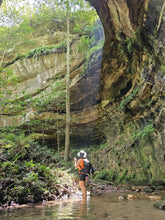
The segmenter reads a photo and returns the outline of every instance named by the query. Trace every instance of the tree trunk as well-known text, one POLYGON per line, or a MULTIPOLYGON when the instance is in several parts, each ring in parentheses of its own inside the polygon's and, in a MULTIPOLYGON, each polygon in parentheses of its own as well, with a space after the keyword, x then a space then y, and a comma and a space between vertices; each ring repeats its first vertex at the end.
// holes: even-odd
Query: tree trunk
POLYGON ((60 136, 59 123, 59 118, 58 120, 59 114, 58 108, 59 102, 57 105, 57 143, 58 153, 59 156, 60 152, 60 136))
POLYGON ((69 27, 69 5, 67 5, 67 67, 66 84, 66 125, 65 142, 65 154, 64 158, 66 162, 69 160, 69 152, 70 138, 70 134, 69 136, 70 130, 70 45, 69 34, 70 36, 69 27))

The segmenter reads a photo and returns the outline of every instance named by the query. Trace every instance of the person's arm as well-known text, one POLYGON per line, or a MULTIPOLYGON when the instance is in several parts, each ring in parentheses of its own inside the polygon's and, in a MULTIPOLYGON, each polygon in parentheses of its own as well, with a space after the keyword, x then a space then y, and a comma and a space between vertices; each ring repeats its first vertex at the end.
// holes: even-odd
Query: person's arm
POLYGON ((80 161, 79 159, 77 163, 77 158, 74 158, 74 161, 75 169, 77 169, 80 163, 80 161))

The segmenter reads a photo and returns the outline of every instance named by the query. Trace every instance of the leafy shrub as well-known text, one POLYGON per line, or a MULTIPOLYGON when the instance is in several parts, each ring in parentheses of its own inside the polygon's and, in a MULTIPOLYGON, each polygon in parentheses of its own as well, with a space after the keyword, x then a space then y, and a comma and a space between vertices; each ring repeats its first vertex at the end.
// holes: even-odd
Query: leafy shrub
POLYGON ((154 131, 153 124, 148 124, 150 125, 145 126, 143 130, 139 131, 138 133, 134 133, 131 138, 133 140, 137 138, 147 138, 152 134, 153 134, 154 131))
POLYGON ((105 169, 103 169, 103 170, 96 174, 95 178, 98 179, 110 181, 115 181, 116 180, 116 176, 117 176, 116 172, 112 170, 109 171, 105 169))
POLYGON ((60 42, 59 44, 52 46, 50 46, 40 47, 32 50, 27 54, 26 55, 27 58, 36 57, 42 55, 48 54, 51 53, 62 52, 66 52, 66 41, 62 41, 64 42, 60 42))
POLYGON ((128 182, 126 181, 130 181, 134 179, 135 175, 134 173, 130 174, 128 174, 128 169, 124 169, 121 174, 120 172, 119 174, 119 171, 115 170, 109 170, 103 169, 103 170, 97 173, 95 177, 97 179, 105 180, 108 181, 112 182, 116 184, 122 184, 128 182))

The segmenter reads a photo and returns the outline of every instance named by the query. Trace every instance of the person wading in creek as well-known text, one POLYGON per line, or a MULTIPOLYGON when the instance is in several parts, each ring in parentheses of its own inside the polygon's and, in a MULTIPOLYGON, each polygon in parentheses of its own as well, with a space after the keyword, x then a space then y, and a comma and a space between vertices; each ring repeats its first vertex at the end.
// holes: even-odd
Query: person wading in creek
POLYGON ((77 158, 74 158, 75 168, 76 169, 80 170, 79 171, 79 178, 80 176, 79 185, 80 187, 82 192, 83 198, 85 198, 87 194, 87 192, 85 184, 85 180, 86 176, 84 170, 85 172, 84 167, 84 160, 82 159, 85 159, 87 155, 85 151, 81 150, 78 154, 79 159, 77 162, 77 158))

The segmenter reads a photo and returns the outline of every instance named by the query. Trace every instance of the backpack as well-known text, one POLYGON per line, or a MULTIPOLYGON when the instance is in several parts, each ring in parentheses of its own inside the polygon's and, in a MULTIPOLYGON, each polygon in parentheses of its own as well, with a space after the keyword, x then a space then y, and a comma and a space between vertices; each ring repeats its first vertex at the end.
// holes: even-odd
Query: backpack
POLYGON ((95 170, 92 165, 91 162, 86 159, 84 161, 84 171, 85 175, 93 174, 94 175, 95 170))

